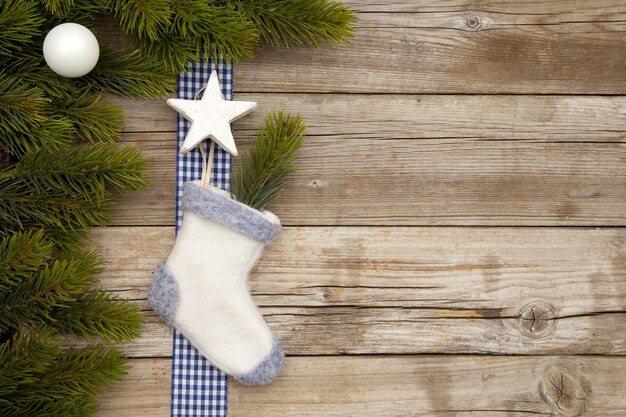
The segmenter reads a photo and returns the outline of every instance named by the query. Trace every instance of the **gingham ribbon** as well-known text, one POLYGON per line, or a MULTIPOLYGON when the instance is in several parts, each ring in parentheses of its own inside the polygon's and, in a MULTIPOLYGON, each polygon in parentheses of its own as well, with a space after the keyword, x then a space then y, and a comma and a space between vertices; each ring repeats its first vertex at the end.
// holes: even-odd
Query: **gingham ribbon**
MULTIPOLYGON (((175 329, 173 339, 171 417, 191 416, 196 417, 225 417, 227 413, 227 397, 228 383, 226 375, 210 364, 190 343, 186 338, 175 329)), ((178 97, 182 99, 194 99, 198 91, 205 86, 213 69, 217 70, 223 94, 227 100, 233 100, 233 68, 224 61, 214 62, 210 59, 209 63, 194 64, 189 72, 178 74, 178 97)), ((176 224, 179 228, 182 220, 182 212, 179 204, 184 182, 200 179, 202 171, 202 160, 200 152, 197 148, 181 157, 177 156, 177 213, 176 224)), ((212 185, 229 190, 231 156, 216 145, 212 169, 211 181, 212 185)), ((177 135, 177 154, 189 128, 189 122, 178 114, 177 135)), ((208 147, 208 140, 204 143, 208 147)))

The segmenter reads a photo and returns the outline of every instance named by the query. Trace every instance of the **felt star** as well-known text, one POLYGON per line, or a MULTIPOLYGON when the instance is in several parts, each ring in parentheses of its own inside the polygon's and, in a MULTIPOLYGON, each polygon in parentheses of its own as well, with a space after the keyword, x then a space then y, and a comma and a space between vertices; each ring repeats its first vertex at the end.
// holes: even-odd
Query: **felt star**
POLYGON ((256 102, 238 101, 226 101, 220 89, 220 85, 216 70, 212 72, 201 100, 168 99, 167 104, 192 123, 180 149, 181 154, 187 153, 206 139, 210 138, 220 145, 223 149, 235 156, 238 154, 230 126, 231 122, 247 114, 256 108, 256 102))

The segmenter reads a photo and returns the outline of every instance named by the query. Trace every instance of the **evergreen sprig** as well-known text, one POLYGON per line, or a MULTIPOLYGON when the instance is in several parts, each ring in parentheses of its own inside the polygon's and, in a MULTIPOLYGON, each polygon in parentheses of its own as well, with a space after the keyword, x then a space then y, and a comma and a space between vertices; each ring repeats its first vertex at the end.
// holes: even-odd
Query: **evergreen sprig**
POLYGON ((115 296, 101 289, 97 288, 85 292, 73 302, 66 307, 56 311, 57 322, 55 326, 65 333, 79 335, 85 339, 94 341, 96 337, 102 340, 119 343, 128 342, 139 336, 139 330, 144 321, 138 310, 137 306, 128 301, 115 296))
POLYGON ((356 18, 354 12, 342 4, 334 1, 324 0, 228 0, 227 3, 234 8, 243 12, 247 19, 253 22, 263 41, 272 45, 281 47, 298 46, 309 46, 320 47, 325 43, 332 45, 344 43, 354 35, 356 18))
POLYGON ((87 290, 89 285, 94 283, 94 275, 101 271, 102 264, 95 252, 83 252, 70 259, 57 259, 50 263, 43 263, 40 269, 22 281, 19 287, 14 287, 9 290, 0 293, 0 332, 4 333, 10 328, 18 328, 23 325, 44 325, 55 326, 58 320, 56 314, 58 310, 66 308, 76 301, 87 290))
POLYGON ((91 87, 102 92, 127 97, 163 98, 173 90, 175 78, 172 74, 176 71, 169 71, 165 63, 157 61, 153 58, 147 57, 138 51, 115 51, 106 47, 102 47, 98 64, 90 73, 76 81, 78 85, 91 87))
POLYGON ((42 327, 54 328, 66 334, 78 335, 92 341, 96 337, 103 340, 119 343, 131 340, 138 335, 138 330, 143 321, 137 307, 98 288, 93 287, 96 281, 95 275, 102 271, 103 262, 95 251, 85 251, 77 252, 68 257, 59 257, 55 255, 54 246, 40 231, 17 233, 0 241, 0 265, 3 269, 0 273, 0 334, 7 332, 10 328, 42 327))
POLYGON ((43 4, 47 11, 56 17, 59 18, 65 17, 72 9, 75 5, 74 0, 40 0, 43 4))
POLYGON ((159 41, 166 33, 169 25, 172 12, 171 2, 160 0, 109 0, 108 4, 113 14, 118 21, 123 31, 127 34, 136 36, 139 39, 147 38, 153 41, 159 41))
POLYGON ((2 144, 14 157, 19 157, 36 150, 46 148, 52 152, 56 152, 70 147, 74 140, 74 127, 70 119, 59 114, 55 114, 48 117, 40 124, 28 130, 18 132, 13 135, 5 135, 2 144))
POLYGON ((306 130, 306 126, 300 115, 290 115, 280 111, 270 113, 266 116, 263 127, 259 132, 252 148, 240 158, 240 165, 233 170, 231 181, 231 191, 235 199, 258 210, 264 210, 279 194, 289 173, 293 172, 297 167, 293 162, 297 156, 306 130))
POLYGON ((45 108, 51 101, 40 88, 32 86, 26 81, 6 76, 0 72, 0 135, 8 137, 17 133, 26 131, 36 128, 46 119, 45 114, 45 108))
POLYGON ((0 56, 9 56, 21 52, 28 47, 33 38, 40 36, 39 28, 45 21, 45 17, 40 14, 38 2, 29 0, 3 0, 0 4, 0 32, 2 35, 0 38, 0 56))
MULTIPOLYGON (((70 0, 6 0, 0 8, 0 29, 8 35, 0 37, 0 55, 11 57, 22 66, 40 61, 42 35, 59 21, 75 21, 94 29, 94 20, 99 14, 108 13, 113 15, 121 30, 130 39, 132 44, 147 61, 142 64, 154 74, 176 73, 184 70, 190 62, 223 56, 236 62, 242 58, 251 58, 260 41, 277 46, 321 46, 325 44, 335 45, 347 41, 354 33, 355 14, 339 2, 327 0, 70 0)), ((95 70, 97 74, 100 67, 110 69, 115 67, 108 66, 102 58, 95 70)))
POLYGON ((55 106, 59 114, 71 122, 75 134, 78 138, 92 143, 105 142, 113 142, 121 137, 121 127, 124 115, 122 109, 116 106, 111 105, 103 98, 102 93, 96 94, 90 92, 89 89, 85 89, 82 94, 75 97, 69 97, 65 100, 55 102, 55 106))
POLYGON ((29 153, 22 158, 19 162, 0 172, 0 236, 37 227, 43 228, 54 235, 56 242, 60 248, 70 249, 81 243, 80 237, 93 226, 107 225, 111 202, 109 189, 135 189, 145 186, 147 182, 144 176, 146 161, 139 150, 131 147, 118 147, 107 144, 77 146, 64 152, 51 152, 45 149, 29 153))
POLYGON ((15 333, 10 339, 0 345, 0 407, 3 416, 9 417, 79 417, 91 415, 97 408, 97 396, 124 377, 128 369, 124 362, 124 356, 120 349, 93 345, 78 349, 61 350, 54 337, 54 330, 47 328, 40 328, 15 333))
POLYGON ((46 239, 43 230, 32 231, 14 234, 0 241, 0 293, 4 293, 19 285, 26 279, 41 269, 44 263, 52 259, 54 247, 52 241, 46 239))

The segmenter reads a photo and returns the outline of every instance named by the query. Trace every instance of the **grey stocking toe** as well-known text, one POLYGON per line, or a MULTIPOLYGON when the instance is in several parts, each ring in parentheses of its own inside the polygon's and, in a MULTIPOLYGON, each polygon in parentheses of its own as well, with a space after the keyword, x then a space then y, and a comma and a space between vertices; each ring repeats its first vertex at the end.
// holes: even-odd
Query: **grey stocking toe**
POLYGON ((274 335, 273 349, 267 357, 255 368, 246 374, 234 375, 235 380, 245 385, 259 385, 266 384, 274 380, 281 370, 284 364, 285 355, 280 342, 276 335, 274 335))

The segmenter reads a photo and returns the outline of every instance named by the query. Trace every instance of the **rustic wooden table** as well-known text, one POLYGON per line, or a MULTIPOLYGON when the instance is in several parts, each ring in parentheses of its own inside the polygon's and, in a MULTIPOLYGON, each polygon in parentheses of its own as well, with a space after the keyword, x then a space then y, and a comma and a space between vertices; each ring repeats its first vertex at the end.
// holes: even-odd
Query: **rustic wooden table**
MULTIPOLYGON (((236 67, 236 98, 257 101, 260 108, 236 125, 237 142, 245 149, 267 110, 281 108, 302 113, 310 125, 297 174, 292 176, 282 196, 270 207, 284 222, 284 232, 268 249, 252 275, 251 289, 270 326, 280 335, 289 356, 283 374, 270 386, 250 388, 230 382, 229 416, 498 416, 549 415, 626 416, 626 4, 623 0, 349 1, 359 12, 358 34, 352 42, 337 49, 266 50, 236 67)), ((155 264, 167 256, 174 239, 175 175, 175 114, 163 101, 120 101, 127 113, 124 141, 141 148, 153 158, 151 188, 121 197, 113 226, 93 233, 94 244, 111 263, 102 277, 103 286, 146 307, 148 322, 143 338, 127 347, 132 366, 129 377, 103 400, 100 416, 169 416, 171 333, 146 306, 146 293, 155 264)))

